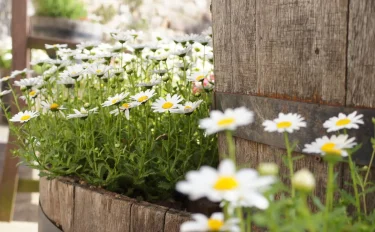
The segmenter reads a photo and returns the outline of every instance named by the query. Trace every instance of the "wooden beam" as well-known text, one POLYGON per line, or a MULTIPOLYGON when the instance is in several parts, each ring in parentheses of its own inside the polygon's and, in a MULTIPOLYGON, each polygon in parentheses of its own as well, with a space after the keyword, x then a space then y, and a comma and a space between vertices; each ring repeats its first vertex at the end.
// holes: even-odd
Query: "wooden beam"
MULTIPOLYGON (((2 179, 0 183, 0 221, 11 221, 13 216, 14 203, 15 201, 18 183, 18 169, 17 165, 19 161, 19 158, 14 158, 11 151, 17 148, 15 144, 16 138, 10 133, 5 152, 5 158, 2 179)), ((13 48, 12 51, 13 59, 12 66, 12 70, 21 70, 29 66, 29 51, 27 47, 28 24, 27 9, 27 0, 12 0, 12 21, 11 25, 12 43, 13 48)), ((13 115, 17 113, 17 109, 13 103, 11 106, 11 111, 13 115)), ((15 78, 16 81, 18 78, 15 78)))
POLYGON ((374 129, 372 125, 372 117, 375 117, 375 109, 357 108, 353 108, 341 106, 333 106, 302 102, 255 96, 217 92, 215 94, 216 103, 216 107, 221 110, 228 108, 232 108, 244 106, 255 112, 255 122, 245 127, 241 127, 237 129, 234 135, 240 138, 272 146, 278 148, 285 148, 284 140, 282 135, 278 133, 273 133, 265 132, 262 124, 264 120, 271 120, 277 117, 279 112, 288 113, 299 113, 304 117, 307 123, 307 127, 295 132, 289 136, 291 139, 299 141, 299 145, 295 148, 295 152, 303 152, 304 144, 313 142, 317 138, 328 134, 322 124, 331 117, 336 116, 341 112, 348 114, 355 111, 359 114, 363 114, 365 125, 360 126, 359 130, 349 130, 348 133, 351 137, 356 137, 357 142, 362 144, 362 148, 353 156, 355 161, 360 164, 368 165, 371 157, 372 147, 370 139, 374 134, 374 129))

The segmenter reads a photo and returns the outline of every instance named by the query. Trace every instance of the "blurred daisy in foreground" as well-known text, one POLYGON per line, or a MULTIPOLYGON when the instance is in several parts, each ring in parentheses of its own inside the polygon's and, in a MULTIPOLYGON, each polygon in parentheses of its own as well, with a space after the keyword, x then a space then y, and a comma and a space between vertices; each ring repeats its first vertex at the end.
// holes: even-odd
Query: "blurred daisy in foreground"
POLYGON ((57 49, 55 50, 63 48, 67 48, 67 44, 55 44, 49 45, 51 44, 45 44, 45 48, 48 49, 57 49))
POLYGON ((16 86, 22 87, 23 86, 30 89, 31 88, 34 86, 42 85, 43 81, 42 79, 38 77, 33 77, 35 78, 25 78, 18 81, 15 81, 14 84, 16 86))
POLYGON ((270 132, 276 132, 276 131, 280 133, 286 132, 291 133, 294 131, 298 130, 302 127, 306 127, 306 123, 301 115, 293 113, 283 114, 284 113, 279 113, 279 117, 273 120, 265 120, 262 125, 265 127, 264 130, 270 132))
POLYGON ((161 83, 162 79, 158 78, 153 78, 155 79, 150 80, 150 82, 146 82, 138 83, 137 86, 139 87, 143 87, 150 88, 161 83))
POLYGON ((172 96, 169 94, 167 94, 166 98, 163 98, 161 97, 154 102, 151 107, 152 108, 154 112, 160 112, 158 113, 168 112, 166 111, 172 112, 172 110, 177 108, 178 104, 183 100, 180 96, 176 94, 172 96))
POLYGON ((202 72, 199 72, 195 73, 189 76, 188 79, 189 81, 198 82, 203 82, 207 75, 207 73, 202 72))
POLYGON ((232 218, 225 220, 224 218, 224 214, 220 212, 216 212, 218 213, 213 213, 210 218, 202 214, 193 214, 192 217, 193 221, 188 221, 183 223, 180 227, 180 232, 202 232, 215 231, 219 232, 224 231, 237 232, 241 231, 238 225, 239 221, 238 219, 232 218))
POLYGON ((357 111, 354 111, 354 112, 348 115, 342 114, 344 113, 339 113, 338 117, 332 117, 326 121, 324 123, 322 127, 327 128, 327 132, 340 131, 338 130, 345 129, 356 129, 360 128, 358 124, 364 124, 364 121, 362 120, 363 116, 362 114, 358 115, 357 116, 357 111))
POLYGON ((97 113, 98 109, 98 107, 88 110, 87 110, 83 107, 82 106, 80 110, 74 109, 73 108, 74 114, 69 114, 67 117, 67 119, 78 118, 84 119, 88 117, 90 114, 94 114, 97 113))
POLYGON ((155 95, 155 91, 153 89, 149 89, 145 91, 143 91, 133 96, 131 96, 131 100, 132 98, 133 100, 138 102, 141 103, 147 102, 149 99, 155 95))
POLYGON ((25 110, 27 111, 17 113, 17 114, 13 116, 10 120, 12 122, 18 122, 23 123, 27 122, 31 119, 36 117, 39 116, 39 112, 29 111, 25 110))
POLYGON ((210 116, 211 117, 200 120, 200 127, 206 130, 207 135, 221 131, 226 130, 235 130, 237 127, 247 125, 253 122, 254 114, 253 112, 244 107, 233 109, 226 109, 224 113, 220 111, 216 110, 211 111, 210 116))
POLYGON ((140 105, 140 103, 136 102, 133 102, 129 103, 123 103, 119 109, 115 109, 111 111, 110 110, 110 114, 117 115, 115 116, 119 115, 120 112, 124 112, 126 119, 130 120, 130 109, 140 105))
POLYGON ((16 76, 17 75, 13 76, 5 76, 0 79, 0 82, 6 82, 10 80, 11 79, 15 78, 16 76))
POLYGON ((128 95, 128 93, 119 93, 121 94, 116 94, 116 95, 112 97, 108 97, 107 101, 106 101, 101 105, 104 107, 112 106, 113 105, 117 105, 121 103, 128 95))
POLYGON ((177 105, 177 109, 171 109, 170 112, 173 113, 185 114, 189 114, 193 113, 196 109, 203 101, 204 100, 199 100, 195 102, 186 102, 185 104, 181 105, 177 105))
POLYGON ((27 76, 25 75, 33 73, 33 70, 29 70, 26 68, 22 70, 18 70, 12 71, 11 76, 11 77, 15 77, 19 75, 23 76, 27 76))
POLYGON ((10 90, 5 90, 0 92, 0 97, 2 97, 10 93, 11 92, 13 91, 10 90))
POLYGON ((218 170, 208 166, 203 166, 197 171, 189 171, 186 175, 186 181, 181 181, 177 183, 176 190, 180 192, 188 195, 191 200, 195 200, 206 197, 211 201, 216 202, 228 201, 231 205, 238 206, 256 207, 262 209, 268 208, 269 203, 267 198, 263 196, 262 192, 270 186, 276 179, 272 176, 260 176, 256 170, 252 169, 242 169, 236 172, 236 167, 232 160, 228 159, 223 159, 219 165, 218 170))
POLYGON ((355 138, 348 138, 348 135, 332 135, 329 139, 327 136, 321 137, 323 138, 318 138, 313 142, 310 144, 305 144, 305 149, 304 147, 303 152, 310 153, 321 154, 322 156, 327 155, 335 155, 344 157, 348 156, 348 153, 346 149, 349 149, 354 147, 354 146, 358 143, 354 142, 355 138))
POLYGON ((56 112, 61 110, 65 110, 67 108, 63 108, 65 107, 56 103, 50 103, 46 101, 42 101, 41 104, 41 106, 45 109, 49 110, 53 112, 56 112))

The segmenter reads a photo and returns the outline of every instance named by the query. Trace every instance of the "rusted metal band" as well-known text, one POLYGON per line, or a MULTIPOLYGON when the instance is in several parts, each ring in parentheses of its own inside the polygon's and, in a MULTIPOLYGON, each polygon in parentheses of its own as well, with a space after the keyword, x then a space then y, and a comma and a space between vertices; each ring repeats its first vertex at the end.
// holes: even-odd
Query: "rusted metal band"
POLYGON ((229 108, 234 108, 244 106, 255 112, 255 122, 248 126, 238 128, 234 135, 241 138, 272 146, 279 148, 285 148, 283 135, 276 132, 273 133, 265 132, 262 124, 264 120, 271 120, 277 118, 280 112, 287 113, 300 113, 306 120, 307 124, 307 128, 302 128, 298 131, 290 134, 290 140, 299 140, 299 144, 294 151, 301 152, 305 143, 310 143, 319 137, 326 135, 331 136, 333 133, 328 134, 323 126, 324 122, 331 117, 336 116, 341 112, 347 114, 356 111, 360 114, 364 115, 364 120, 365 124, 358 129, 349 130, 348 135, 356 137, 357 142, 362 143, 362 147, 353 157, 356 163, 364 165, 368 164, 370 160, 372 151, 372 147, 370 139, 374 134, 374 127, 372 123, 372 117, 375 117, 375 109, 370 109, 343 107, 316 104, 277 99, 264 97, 215 92, 215 104, 217 109, 222 110, 229 108))
POLYGON ((53 223, 45 214, 42 208, 40 203, 39 202, 38 217, 38 232, 62 232, 62 230, 53 223))

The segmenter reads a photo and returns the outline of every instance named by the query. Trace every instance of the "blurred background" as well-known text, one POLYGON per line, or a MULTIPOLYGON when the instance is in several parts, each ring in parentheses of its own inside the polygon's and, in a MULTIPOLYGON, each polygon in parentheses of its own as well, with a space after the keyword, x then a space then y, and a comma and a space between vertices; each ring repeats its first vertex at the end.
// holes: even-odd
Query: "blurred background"
MULTIPOLYGON (((116 30, 132 30, 143 31, 142 38, 146 41, 154 40, 160 36, 170 38, 181 35, 195 33, 200 33, 208 28, 211 24, 210 4, 211 0, 92 0, 28 0, 28 11, 30 26, 30 33, 35 36, 49 36, 67 40, 74 40, 80 42, 86 40, 99 40, 105 42, 110 42, 109 32, 116 30), (44 17, 53 17, 48 20, 44 17)), ((38 193, 17 193, 13 223, 0 223, 0 232, 15 232, 19 231, 32 232, 37 231, 38 207, 38 193)), ((12 18, 18 15, 11 15, 12 0, 0 0, 0 78, 9 75, 11 71, 12 57, 12 36, 10 27, 12 18)), ((1 115, 0 120, 0 178, 1 178, 4 159, 4 147, 8 139, 8 129, 6 121, 1 115)), ((38 178, 38 173, 26 167, 20 167, 20 178, 38 178)), ((47 56, 46 51, 33 49, 31 53, 31 59, 41 59, 47 56)))

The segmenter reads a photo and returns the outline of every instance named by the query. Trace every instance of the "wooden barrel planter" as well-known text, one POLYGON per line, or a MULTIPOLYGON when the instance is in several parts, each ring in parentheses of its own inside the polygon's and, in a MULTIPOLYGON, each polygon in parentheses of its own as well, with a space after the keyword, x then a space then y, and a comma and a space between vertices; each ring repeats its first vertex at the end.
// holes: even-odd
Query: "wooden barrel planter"
MULTIPOLYGON (((236 131, 237 160, 241 163, 248 163, 252 167, 256 167, 261 162, 274 162, 280 165, 281 176, 288 172, 283 162, 281 154, 285 154, 283 138, 281 134, 264 132, 262 125, 263 120, 276 118, 279 112, 287 112, 300 113, 307 121, 308 127, 292 134, 290 139, 297 140, 301 143, 296 149, 296 157, 301 152, 305 143, 310 143, 316 138, 327 134, 322 125, 324 121, 340 112, 347 113, 355 111, 364 115, 365 125, 358 130, 351 130, 349 134, 356 137, 358 142, 363 142, 362 148, 353 158, 360 165, 368 165, 372 149, 369 139, 373 134, 373 126, 370 119, 375 116, 375 2, 371 0, 350 1, 346 0, 310 1, 300 0, 287 1, 273 0, 216 0, 212 2, 216 91, 216 108, 221 109, 246 106, 255 112, 255 123, 236 131)), ((317 156, 309 155, 295 162, 295 170, 307 168, 313 172, 317 180, 316 194, 322 198, 325 191, 326 181, 326 164, 317 156)), ((352 189, 344 183, 350 180, 349 169, 345 162, 337 166, 339 189, 352 189)), ((225 136, 220 136, 220 149, 225 150, 225 136)), ((375 201, 369 199, 367 208, 374 208, 375 201)))
MULTIPOLYGON (((48 180, 45 178, 41 178, 40 183, 40 201, 39 224, 39 232, 145 232, 178 232, 181 224, 186 221, 190 220, 190 213, 142 201, 138 201, 134 199, 118 194, 101 189, 91 187, 77 183, 70 179, 63 178, 48 180)), ((215 204, 215 208, 204 207, 203 213, 209 214, 217 209, 215 204)), ((189 209, 195 211, 198 209, 189 209)))
POLYGON ((102 25, 85 21, 74 20, 62 18, 58 18, 37 16, 31 16, 30 19, 30 35, 33 37, 48 38, 59 41, 63 40, 76 42, 89 41, 100 41, 103 36, 103 30, 102 25))

